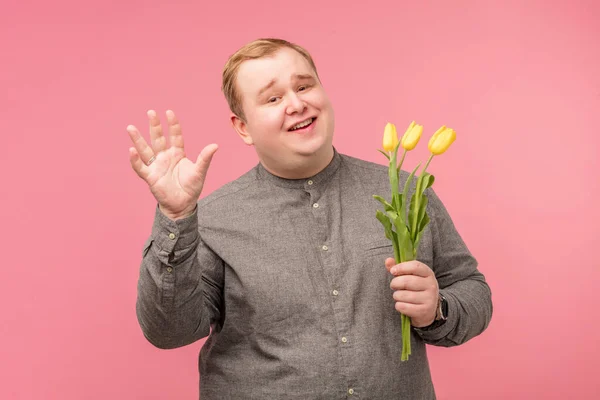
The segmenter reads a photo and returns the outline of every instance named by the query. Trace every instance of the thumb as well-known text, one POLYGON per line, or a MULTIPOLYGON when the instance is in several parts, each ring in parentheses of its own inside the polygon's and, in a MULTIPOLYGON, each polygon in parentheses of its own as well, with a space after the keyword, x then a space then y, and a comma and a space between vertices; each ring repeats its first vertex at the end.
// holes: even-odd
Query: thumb
POLYGON ((205 176, 211 161, 218 148, 217 144, 212 144, 207 146, 202 150, 198 156, 195 164, 198 171, 202 176, 203 179, 205 176))
POLYGON ((388 272, 390 272, 391 268, 395 265, 396 265, 395 259, 393 258, 387 258, 385 261, 385 266, 388 272))

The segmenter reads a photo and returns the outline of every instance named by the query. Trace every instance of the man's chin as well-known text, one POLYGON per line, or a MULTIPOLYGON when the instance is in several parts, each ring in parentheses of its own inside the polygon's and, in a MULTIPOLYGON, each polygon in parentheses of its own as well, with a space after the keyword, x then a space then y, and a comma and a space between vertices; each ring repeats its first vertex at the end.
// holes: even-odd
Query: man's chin
POLYGON ((293 149, 293 153, 297 155, 298 156, 305 158, 310 158, 317 157, 323 153, 324 153, 325 148, 324 144, 320 146, 299 146, 293 149))
POLYGON ((293 143, 290 147, 293 153, 306 157, 318 156, 322 154, 327 153, 328 148, 332 146, 331 141, 327 141, 322 135, 316 135, 309 140, 297 142, 293 143))

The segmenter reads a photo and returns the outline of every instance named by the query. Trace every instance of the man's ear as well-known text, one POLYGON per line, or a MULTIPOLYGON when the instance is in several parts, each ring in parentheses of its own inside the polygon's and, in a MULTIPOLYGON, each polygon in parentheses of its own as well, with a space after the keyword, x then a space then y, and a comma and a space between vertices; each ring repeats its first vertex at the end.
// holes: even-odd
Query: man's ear
POLYGON ((244 142, 248 145, 253 145, 254 143, 252 138, 248 132, 246 123, 239 117, 235 114, 231 114, 230 117, 232 125, 235 130, 244 142))

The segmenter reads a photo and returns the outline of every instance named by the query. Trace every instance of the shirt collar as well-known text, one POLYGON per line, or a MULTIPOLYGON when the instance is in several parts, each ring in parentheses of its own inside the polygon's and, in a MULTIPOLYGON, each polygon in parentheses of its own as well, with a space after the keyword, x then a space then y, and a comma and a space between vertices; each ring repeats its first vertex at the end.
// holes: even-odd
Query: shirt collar
POLYGON ((267 170, 264 167, 260 162, 257 166, 257 175, 259 179, 264 180, 275 185, 286 188, 307 189, 311 187, 318 187, 326 183, 335 173, 338 169, 341 162, 341 157, 337 150, 333 147, 334 154, 332 159, 328 165, 325 168, 315 175, 311 177, 300 179, 288 179, 277 176, 271 173, 267 170))

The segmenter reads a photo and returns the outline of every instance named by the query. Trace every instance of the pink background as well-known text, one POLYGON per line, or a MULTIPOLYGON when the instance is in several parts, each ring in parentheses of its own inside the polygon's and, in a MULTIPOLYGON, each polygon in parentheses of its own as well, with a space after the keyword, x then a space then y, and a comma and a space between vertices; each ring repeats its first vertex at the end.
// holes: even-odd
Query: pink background
MULTIPOLYGON (((440 399, 591 399, 600 393, 599 329, 600 231, 598 169, 600 97, 600 7, 596 1, 512 1, 368 2, 369 7, 348 1, 259 2, 243 1, 188 2, 166 1, 43 2, 38 0, 4 5, 0 20, 0 114, 3 130, 0 236, 1 250, 0 399, 196 399, 198 394, 197 355, 202 342, 168 352, 154 348, 142 336, 135 315, 136 286, 143 242, 150 233, 155 203, 144 183, 129 169, 127 125, 132 123, 147 133, 146 109, 175 110, 182 122, 188 152, 192 160, 208 142, 221 145, 208 176, 206 193, 239 176, 257 162, 254 150, 245 146, 229 126, 227 105, 220 91, 220 72, 228 56, 244 43, 260 36, 280 36, 304 45, 313 54, 336 111, 335 146, 344 153, 383 164, 384 159, 377 151, 386 121, 395 122, 401 131, 413 118, 424 125, 426 138, 443 123, 456 128, 459 137, 449 152, 433 162, 430 170, 437 178, 435 186, 492 287, 495 312, 488 331, 462 346, 450 349, 429 347, 433 378, 440 399)), ((409 169, 428 155, 423 142, 404 165, 409 169)))

